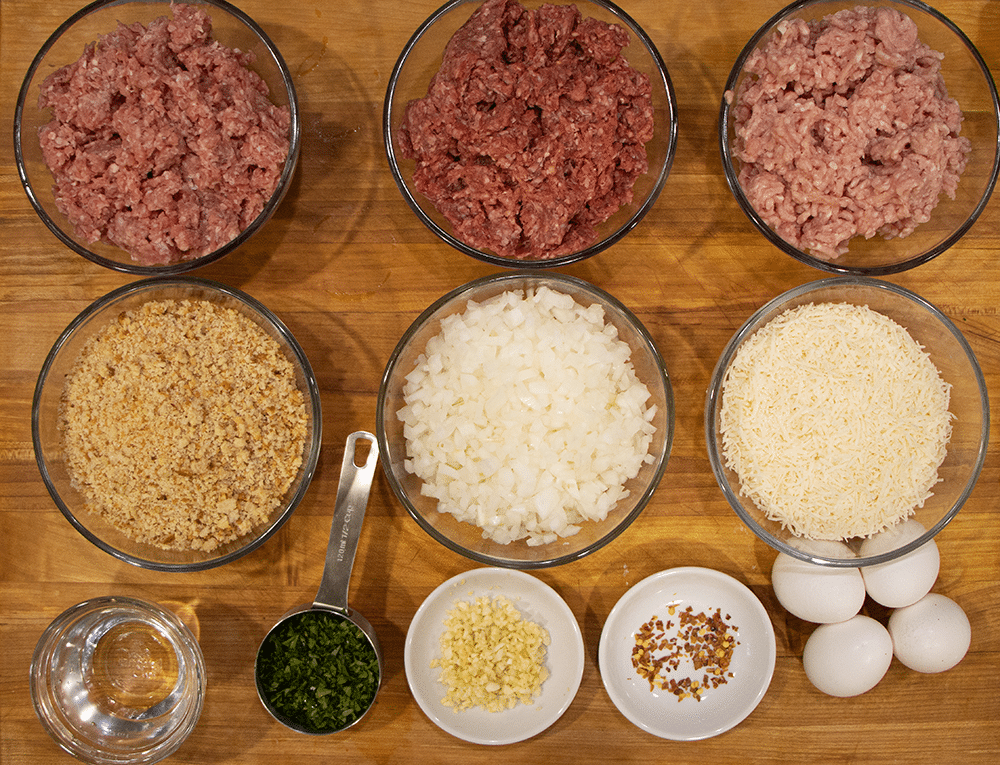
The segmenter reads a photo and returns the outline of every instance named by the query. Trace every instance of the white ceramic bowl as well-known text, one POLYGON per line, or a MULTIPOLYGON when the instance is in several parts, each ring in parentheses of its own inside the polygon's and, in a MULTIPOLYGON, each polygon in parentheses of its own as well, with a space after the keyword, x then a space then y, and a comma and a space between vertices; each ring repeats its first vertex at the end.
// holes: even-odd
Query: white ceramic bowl
POLYGON ((411 692, 421 709, 433 723, 451 735, 472 743, 487 745, 503 745, 525 740, 541 733, 558 720, 569 707, 579 688, 584 666, 584 647, 581 631, 573 613, 555 590, 532 575, 516 570, 497 568, 479 568, 453 577, 436 588, 417 610, 408 629, 404 651, 405 672, 411 692), (432 660, 440 654, 439 641, 447 614, 459 600, 472 601, 479 597, 505 595, 525 618, 536 623, 548 631, 551 641, 546 653, 546 665, 550 674, 543 684, 541 693, 531 705, 518 704, 515 708, 498 712, 488 712, 478 707, 457 712, 440 701, 448 691, 439 678, 441 669, 430 667, 432 660))
MULTIPOLYGON (((738 725, 756 708, 768 689, 776 662, 776 641, 770 618, 759 600, 748 587, 726 574, 708 568, 682 567, 658 572, 637 583, 618 601, 605 622, 600 641, 598 660, 602 681, 614 704, 629 721, 651 734, 666 739, 692 741, 716 736, 738 725), (668 620, 667 608, 673 603, 679 611, 691 606, 695 613, 714 613, 718 608, 734 630, 738 643, 733 652, 729 669, 733 676, 725 684, 707 691, 700 700, 689 698, 680 699, 669 690, 650 690, 650 682, 639 675, 631 663, 636 632, 654 616, 668 620)), ((701 678, 703 671, 693 671, 683 662, 670 676, 678 680, 689 675, 694 679, 701 678)))

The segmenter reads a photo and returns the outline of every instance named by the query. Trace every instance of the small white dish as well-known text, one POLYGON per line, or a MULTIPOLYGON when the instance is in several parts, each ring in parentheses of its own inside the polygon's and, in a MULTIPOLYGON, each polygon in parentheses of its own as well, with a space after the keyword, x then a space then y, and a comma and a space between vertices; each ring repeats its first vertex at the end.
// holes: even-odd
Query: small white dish
POLYGON ((503 745, 525 740, 543 732, 564 714, 578 691, 584 669, 584 648, 581 630, 573 613, 556 591, 536 577, 518 570, 489 567, 477 569, 455 576, 439 586, 427 597, 414 616, 408 629, 404 651, 405 672, 412 695, 424 713, 444 731, 462 740, 485 745, 503 745), (541 693, 531 705, 519 704, 512 709, 492 713, 477 707, 457 712, 441 703, 448 690, 440 680, 440 669, 430 667, 433 658, 440 656, 440 639, 447 614, 459 600, 471 601, 484 595, 494 598, 500 595, 507 597, 525 618, 538 624, 549 632, 551 642, 547 649, 545 662, 550 674, 543 684, 541 693))
MULTIPOLYGON (((772 623, 760 600, 744 585, 726 574, 708 568, 682 567, 662 571, 641 581, 628 590, 611 611, 602 630, 598 658, 601 677, 609 696, 624 716, 638 727, 660 738, 683 741, 699 740, 719 735, 740 723, 754 710, 763 697, 770 683, 776 661, 776 642, 772 623), (677 617, 668 616, 669 605, 677 605, 677 613, 691 606, 695 613, 713 614, 719 609, 737 640, 728 669, 732 674, 726 684, 710 689, 698 700, 691 697, 680 699, 670 690, 650 689, 650 682, 639 674, 632 663, 635 634, 654 616, 677 623, 677 617)), ((668 676, 678 680, 684 677, 702 679, 704 670, 696 671, 687 660, 668 676)))

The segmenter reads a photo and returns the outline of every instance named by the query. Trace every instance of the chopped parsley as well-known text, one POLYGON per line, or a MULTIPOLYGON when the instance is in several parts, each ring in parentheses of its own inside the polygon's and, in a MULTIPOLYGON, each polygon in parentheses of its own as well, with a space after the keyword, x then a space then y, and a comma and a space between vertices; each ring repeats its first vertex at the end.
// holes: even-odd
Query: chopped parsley
POLYGON ((327 733, 343 729, 361 717, 372 704, 379 684, 378 658, 368 638, 358 626, 335 613, 317 610, 308 610, 292 616, 272 630, 262 645, 257 658, 256 679, 258 688, 272 710, 295 727, 314 733, 327 733))

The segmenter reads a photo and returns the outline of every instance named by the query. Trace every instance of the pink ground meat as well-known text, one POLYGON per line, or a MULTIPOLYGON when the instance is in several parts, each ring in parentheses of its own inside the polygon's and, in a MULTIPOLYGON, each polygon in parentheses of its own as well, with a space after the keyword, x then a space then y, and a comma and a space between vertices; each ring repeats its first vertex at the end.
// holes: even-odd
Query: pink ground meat
POLYGON ((810 23, 798 20, 781 23, 772 38, 748 58, 745 69, 748 74, 735 98, 735 156, 740 162, 739 183, 756 211, 782 238, 797 247, 829 261, 846 252, 853 236, 905 237, 928 219, 943 192, 953 199, 971 147, 969 141, 959 135, 963 118, 959 104, 948 96, 940 71, 941 55, 919 41, 917 26, 908 16, 888 8, 857 7, 810 23))
POLYGON ((649 78, 631 67, 620 54, 630 38, 622 27, 583 17, 574 5, 548 5, 530 11, 515 0, 487 0, 448 42, 441 67, 424 98, 409 104, 398 134, 403 157, 417 159, 413 185, 453 224, 455 236, 469 245, 511 258, 551 258, 583 249, 597 239, 596 227, 632 200, 633 182, 649 170, 645 145, 653 136, 653 113, 649 78))
POLYGON ((265 82, 248 68, 254 55, 226 48, 211 38, 211 20, 203 10, 187 5, 173 5, 173 19, 163 17, 148 24, 123 25, 86 48, 80 60, 51 74, 42 85, 39 107, 52 109, 53 119, 39 132, 43 155, 53 175, 56 204, 75 229, 77 236, 90 243, 103 240, 126 250, 135 262, 146 265, 170 264, 200 257, 231 241, 256 218, 276 188, 289 150, 289 109, 271 104, 265 82))

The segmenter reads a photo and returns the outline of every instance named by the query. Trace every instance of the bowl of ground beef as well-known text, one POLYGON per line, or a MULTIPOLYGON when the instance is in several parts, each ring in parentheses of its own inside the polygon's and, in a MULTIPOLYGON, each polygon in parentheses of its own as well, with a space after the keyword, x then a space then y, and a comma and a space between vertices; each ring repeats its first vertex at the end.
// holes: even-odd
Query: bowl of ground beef
POLYGON ((991 72, 971 40, 948 18, 918 0, 863 2, 856 0, 812 0, 790 4, 765 23, 751 38, 738 57, 725 86, 720 119, 720 146, 727 182, 737 202, 754 226, 775 246, 800 261, 828 272, 874 276, 904 271, 931 260, 951 247, 972 227, 992 194, 1000 169, 1000 105, 991 72))
POLYGON ((468 283, 439 298, 412 322, 389 359, 377 397, 376 430, 382 461, 392 492, 419 526, 445 547, 486 565, 525 569, 554 566, 577 560, 612 542, 639 517, 660 484, 672 448, 675 414, 671 381, 656 344, 638 318, 614 297, 582 280, 550 271, 507 270, 468 283))
POLYGON ((305 353, 282 321, 257 300, 237 289, 189 276, 147 278, 114 290, 85 309, 56 340, 42 367, 33 398, 32 435, 36 459, 43 481, 58 508, 84 537, 114 557, 144 568, 167 571, 195 571, 222 565, 258 548, 282 526, 304 497, 317 465, 321 442, 321 409, 318 385, 305 353))
POLYGON ((781 553, 806 561, 837 567, 868 567, 890 562, 930 542, 959 512, 975 488, 985 461, 990 429, 989 398, 982 369, 967 339, 942 311, 910 290, 877 278, 850 275, 829 277, 793 288, 765 304, 745 322, 723 349, 712 376, 705 407, 706 442, 712 469, 724 496, 741 520, 762 540, 781 553))
POLYGON ((432 232, 457 250, 491 264, 516 268, 553 268, 582 260, 611 247, 637 225, 655 202, 668 176, 676 147, 677 120, 675 96, 665 63, 651 39, 631 17, 613 3, 597 0, 566 4, 548 4, 533 0, 452 0, 434 12, 407 41, 389 79, 383 114, 383 135, 389 166, 405 201, 432 232))
POLYGON ((272 217, 287 191, 297 165, 300 145, 299 109, 291 75, 275 44, 252 18, 223 0, 127 2, 100 0, 81 9, 57 28, 37 53, 24 78, 16 104, 14 125, 15 155, 20 180, 34 209, 56 237, 75 252, 104 267, 136 275, 167 275, 183 273, 215 261, 241 246, 272 217))

